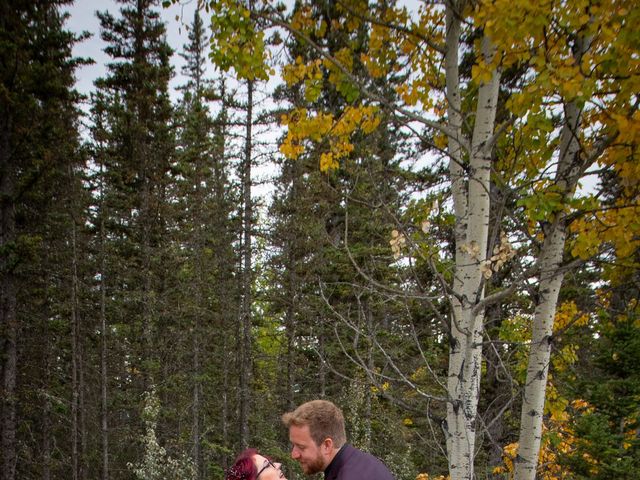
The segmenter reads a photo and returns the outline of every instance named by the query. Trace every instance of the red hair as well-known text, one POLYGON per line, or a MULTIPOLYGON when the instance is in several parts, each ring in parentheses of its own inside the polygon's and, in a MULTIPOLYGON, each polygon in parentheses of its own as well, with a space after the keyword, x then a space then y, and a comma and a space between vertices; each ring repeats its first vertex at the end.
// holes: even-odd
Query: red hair
POLYGON ((225 473, 225 480, 256 480, 258 472, 254 462, 253 457, 258 453, 256 449, 250 448, 240 453, 233 464, 225 473))

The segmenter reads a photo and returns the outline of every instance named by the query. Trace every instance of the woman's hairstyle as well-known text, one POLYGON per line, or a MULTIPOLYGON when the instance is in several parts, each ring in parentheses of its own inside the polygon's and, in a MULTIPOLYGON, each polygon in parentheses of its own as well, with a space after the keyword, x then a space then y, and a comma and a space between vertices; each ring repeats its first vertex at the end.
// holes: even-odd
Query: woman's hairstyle
POLYGON ((253 457, 258 453, 256 449, 250 448, 240 453, 231 467, 226 470, 225 475, 225 480, 256 480, 258 472, 254 462, 253 457))
POLYGON ((306 425, 309 427, 310 436, 318 446, 327 438, 331 438, 335 447, 340 449, 346 442, 346 437, 344 417, 341 411, 336 405, 329 401, 323 400, 313 400, 300 405, 296 410, 286 413, 282 416, 282 421, 287 428, 292 425, 300 427, 306 425))

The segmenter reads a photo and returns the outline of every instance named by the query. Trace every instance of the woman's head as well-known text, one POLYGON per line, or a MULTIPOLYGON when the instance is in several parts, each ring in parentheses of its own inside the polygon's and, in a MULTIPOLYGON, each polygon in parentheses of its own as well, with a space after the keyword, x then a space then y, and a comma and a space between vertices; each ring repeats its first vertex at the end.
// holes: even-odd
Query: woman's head
POLYGON ((282 471, 280 463, 273 462, 268 458, 260 454, 254 449, 247 449, 240 454, 236 459, 233 465, 226 471, 225 480, 287 480, 282 471))

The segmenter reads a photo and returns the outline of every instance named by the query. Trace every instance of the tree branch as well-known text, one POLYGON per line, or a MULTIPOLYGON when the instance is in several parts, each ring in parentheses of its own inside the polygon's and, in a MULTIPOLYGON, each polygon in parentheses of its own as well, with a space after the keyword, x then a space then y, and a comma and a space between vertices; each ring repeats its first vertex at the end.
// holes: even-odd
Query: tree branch
POLYGON ((275 26, 282 28, 304 41, 319 54, 337 67, 359 90, 365 97, 377 102, 391 111, 401 115, 411 121, 415 121, 455 139, 459 143, 468 151, 470 147, 469 142, 464 138, 460 138, 457 130, 450 128, 443 124, 429 120, 405 108, 396 105, 377 93, 364 86, 341 62, 315 42, 306 34, 297 29, 293 28, 287 21, 271 16, 263 11, 261 12, 251 12, 251 17, 255 20, 261 19, 266 21, 275 26))

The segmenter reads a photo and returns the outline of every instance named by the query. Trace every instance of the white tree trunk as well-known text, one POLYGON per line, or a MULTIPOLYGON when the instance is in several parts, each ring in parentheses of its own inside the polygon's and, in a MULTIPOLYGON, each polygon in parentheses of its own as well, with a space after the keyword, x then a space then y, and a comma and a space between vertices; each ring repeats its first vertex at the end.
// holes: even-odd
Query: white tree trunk
POLYGON ((534 480, 536 476, 536 470, 542 435, 543 415, 553 330, 553 323, 559 292, 563 277, 558 271, 564 249, 565 235, 564 228, 555 228, 551 235, 545 239, 540 265, 542 270, 539 290, 540 298, 535 311, 531 343, 521 416, 520 438, 518 456, 516 460, 516 480, 534 480))
MULTIPOLYGON (((534 315, 532 335, 522 409, 518 455, 515 464, 515 480, 535 480, 542 436, 543 418, 548 372, 550 361, 554 319, 560 290, 564 275, 561 268, 566 238, 566 220, 564 212, 557 212, 555 220, 548 228, 539 258, 540 275, 539 296, 534 315)), ((565 122, 561 134, 558 167, 555 182, 567 202, 573 195, 583 167, 578 157, 580 148, 579 139, 581 112, 576 102, 565 105, 565 122)))
MULTIPOLYGON (((483 311, 475 312, 473 307, 484 298, 482 282, 481 262, 486 256, 489 228, 490 197, 489 199, 491 152, 485 146, 493 134, 496 114, 499 75, 496 71, 489 82, 480 86, 474 131, 469 154, 469 176, 465 177, 463 167, 458 58, 460 28, 459 19, 451 7, 447 9, 447 52, 445 56, 449 127, 458 135, 449 137, 450 171, 456 221, 456 232, 455 274, 453 285, 451 331, 447 389, 449 400, 447 407, 447 448, 450 478, 454 480, 474 478, 475 431, 481 374, 482 352, 482 335, 484 316, 483 311)), ((491 58, 493 49, 486 38, 483 43, 483 54, 488 62, 491 58)))

